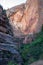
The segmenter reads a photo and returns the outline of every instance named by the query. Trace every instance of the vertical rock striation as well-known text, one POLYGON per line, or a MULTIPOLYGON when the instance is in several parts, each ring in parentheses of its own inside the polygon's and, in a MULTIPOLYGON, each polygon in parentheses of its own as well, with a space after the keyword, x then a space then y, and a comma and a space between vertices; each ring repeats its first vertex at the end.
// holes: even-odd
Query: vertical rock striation
POLYGON ((12 30, 15 36, 19 36, 23 35, 32 34, 40 32, 43 22, 43 3, 42 5, 43 1, 43 0, 27 0, 26 3, 12 8, 6 11, 9 13, 8 15, 9 17, 8 16, 9 20, 10 25, 11 23, 12 29, 12 30), (11 12, 12 13, 10 13, 10 12, 11 12))

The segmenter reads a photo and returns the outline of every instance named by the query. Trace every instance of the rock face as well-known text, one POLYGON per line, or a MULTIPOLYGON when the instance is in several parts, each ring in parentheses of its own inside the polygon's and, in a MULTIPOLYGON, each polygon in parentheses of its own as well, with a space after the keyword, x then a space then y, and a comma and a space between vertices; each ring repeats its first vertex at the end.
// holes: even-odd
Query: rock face
MULTIPOLYGON (((22 4, 7 10, 6 13, 9 20, 7 21, 5 19, 7 18, 4 19, 5 21, 4 21, 5 23, 3 23, 3 21, 2 22, 0 21, 1 23, 0 23, 0 51, 6 50, 5 51, 8 51, 11 52, 12 54, 14 54, 13 58, 17 59, 17 61, 19 63, 19 65, 22 65, 22 62, 23 60, 22 60, 21 56, 18 50, 18 48, 17 47, 20 47, 20 45, 19 46, 16 45, 21 44, 21 43, 27 43, 27 42, 30 42, 30 44, 33 38, 33 35, 32 36, 30 35, 30 37, 29 37, 29 34, 34 34, 40 32, 43 23, 43 0, 27 0, 25 4, 22 4), (13 34, 14 34, 15 37, 13 37, 13 34), (18 38, 15 38, 18 37, 18 38), (11 24, 9 25, 9 24, 11 24), (11 27, 10 26, 11 25, 11 27), (11 31, 12 30, 12 32, 11 31), (24 36, 22 37, 22 36, 24 36), (9 23, 8 23, 9 22, 9 23), (13 32, 13 33, 12 33, 13 32), (20 38, 19 38, 20 37, 20 38)), ((1 63, 3 59, 3 56, 2 57, 0 56, 1 63), (2 60, 1 60, 2 59, 2 60)), ((4 58, 6 60, 6 58, 4 58)), ((3 19, 2 17, 0 16, 3 19)), ((35 65, 35 64, 32 64, 35 65)), ((43 61, 41 63, 43 62, 43 61)), ((6 17, 6 16, 5 16, 6 17)), ((1 53, 0 53, 1 54, 1 53)), ((3 55, 3 54, 2 54, 3 55)), ((9 59, 9 58, 8 59, 9 59)), ((40 64, 40 63, 39 64, 40 64)), ((0 64, 1 65, 1 64, 0 64)), ((37 65, 37 64, 36 64, 37 65)), ((42 65, 43 65, 43 64, 42 65)))
POLYGON ((38 60, 40 61, 37 61, 31 64, 32 65, 43 65, 43 60, 38 60))
POLYGON ((6 11, 7 13, 8 19, 9 17, 9 22, 12 27, 13 34, 16 36, 20 36, 24 35, 37 33, 40 32, 43 22, 43 0, 27 0, 26 3, 12 8, 6 11))
POLYGON ((15 42, 15 39, 14 39, 12 31, 11 31, 11 26, 10 27, 9 21, 6 15, 6 11, 2 10, 2 6, 0 7, 0 65, 8 65, 6 64, 10 60, 14 61, 15 58, 17 63, 18 62, 18 64, 20 64, 21 65, 23 60, 22 59, 21 56, 18 50, 19 45, 17 45, 18 43, 15 42), (10 54, 12 54, 10 55, 9 58, 7 57, 7 53, 9 54, 10 51, 10 54), (6 52, 8 52, 6 53, 6 52), (11 55, 13 55, 11 56, 11 55), (2 12, 1 12, 2 11, 2 12), (11 57, 11 58, 10 58, 11 57))

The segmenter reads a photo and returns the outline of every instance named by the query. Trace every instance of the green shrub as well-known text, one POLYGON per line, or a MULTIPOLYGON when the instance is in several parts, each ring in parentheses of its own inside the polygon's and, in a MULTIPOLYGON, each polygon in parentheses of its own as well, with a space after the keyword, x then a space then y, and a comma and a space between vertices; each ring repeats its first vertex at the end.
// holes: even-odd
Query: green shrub
MULTIPOLYGON (((40 59, 43 59, 43 28, 42 26, 42 30, 39 34, 38 32, 36 39, 30 44, 23 44, 21 48, 19 48, 19 52, 21 53, 21 56, 23 60, 24 64, 22 65, 28 65, 33 62, 40 59)), ((8 65, 18 65, 16 64, 11 63, 13 62, 9 62, 8 65)))
POLYGON ((10 61, 9 60, 8 65, 19 65, 16 63, 12 63, 14 62, 10 61))
POLYGON ((25 43, 21 49, 20 48, 21 55, 23 59, 25 64, 23 65, 27 64, 25 65, 28 65, 28 63, 31 63, 39 59, 43 59, 43 33, 42 30, 39 34, 38 33, 35 41, 34 41, 30 44, 26 44, 25 46, 25 43))

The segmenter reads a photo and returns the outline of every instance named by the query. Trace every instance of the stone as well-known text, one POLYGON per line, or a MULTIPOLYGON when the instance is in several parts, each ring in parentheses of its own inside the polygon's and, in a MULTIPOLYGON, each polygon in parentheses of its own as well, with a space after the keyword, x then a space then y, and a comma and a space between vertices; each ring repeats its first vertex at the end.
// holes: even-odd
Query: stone
POLYGON ((43 65, 43 60, 38 60, 40 61, 37 61, 29 65, 43 65))
POLYGON ((39 33, 41 30, 43 22, 43 3, 42 5, 43 1, 43 0, 27 0, 26 3, 12 8, 6 11, 7 13, 8 11, 8 15, 6 16, 8 16, 10 25, 11 25, 14 36, 18 36, 18 37, 23 35, 32 34, 30 33, 34 34, 39 33))
POLYGON ((4 33, 8 32, 7 31, 7 29, 5 27, 1 26, 0 27, 0 31, 4 33))

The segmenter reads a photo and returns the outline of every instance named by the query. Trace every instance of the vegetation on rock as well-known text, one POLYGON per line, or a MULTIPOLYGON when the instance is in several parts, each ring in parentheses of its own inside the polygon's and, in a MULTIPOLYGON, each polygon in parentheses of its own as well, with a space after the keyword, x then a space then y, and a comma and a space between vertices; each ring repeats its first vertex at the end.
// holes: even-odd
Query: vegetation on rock
MULTIPOLYGON (((36 38, 32 43, 28 44, 23 44, 19 50, 20 53, 22 57, 23 61, 23 65, 30 65, 31 63, 40 59, 42 60, 43 58, 43 28, 42 26, 42 31, 39 33, 38 33, 36 38)), ((10 63, 8 64, 10 65, 10 63)), ((12 63, 12 65, 13 65, 13 64, 12 63)), ((15 65, 15 64, 14 63, 14 65, 15 65)))

